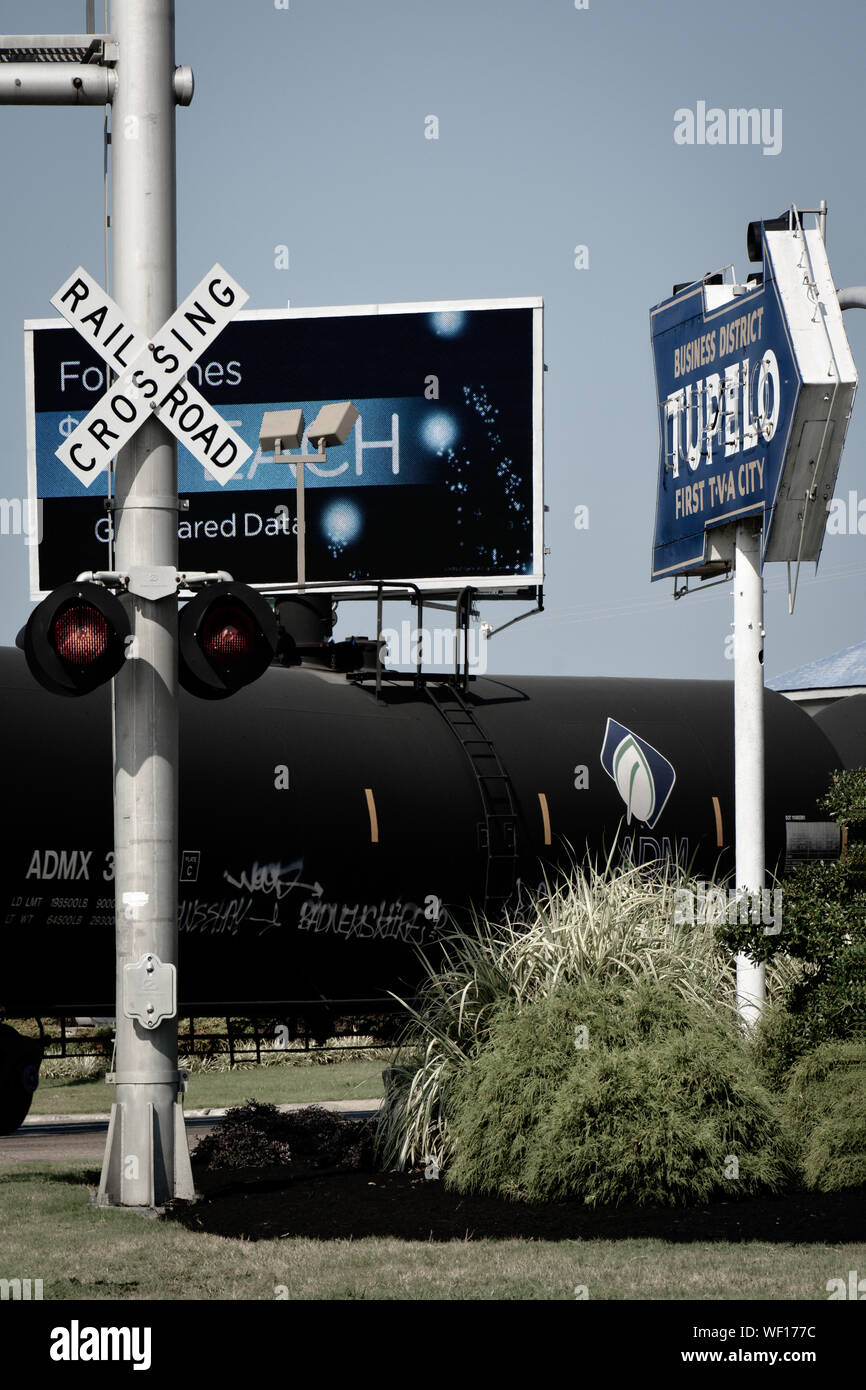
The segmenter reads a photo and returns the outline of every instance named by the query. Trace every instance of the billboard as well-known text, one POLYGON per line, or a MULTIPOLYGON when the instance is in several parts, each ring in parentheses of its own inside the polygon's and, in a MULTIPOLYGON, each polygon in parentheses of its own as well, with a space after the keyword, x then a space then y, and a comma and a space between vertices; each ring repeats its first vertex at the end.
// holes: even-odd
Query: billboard
POLYGON ((699 281, 655 307, 650 314, 661 444, 652 564, 652 579, 698 571, 709 559, 711 529, 751 515, 763 517, 762 560, 818 560, 822 544, 828 503, 832 496, 857 379, 820 231, 762 227, 763 273, 745 285, 699 281))
MULTIPOLYGON (((182 447, 178 450, 179 568, 188 571, 228 570, 234 578, 266 590, 294 583, 297 576, 296 456, 316 453, 306 436, 288 464, 259 449, 259 429, 265 412, 301 408, 309 426, 323 404, 351 399, 360 414, 348 441, 304 465, 307 582, 363 582, 380 578, 413 582, 427 592, 450 593, 471 585, 481 590, 516 591, 543 582, 542 419, 542 301, 536 298, 241 312, 188 370, 188 380, 254 451, 248 462, 222 486, 182 447)), ((25 324, 29 493, 40 514, 40 543, 31 547, 31 597, 36 599, 83 571, 111 568, 111 521, 100 482, 88 488, 54 455, 109 385, 106 365, 79 334, 59 320, 36 320, 25 324)))

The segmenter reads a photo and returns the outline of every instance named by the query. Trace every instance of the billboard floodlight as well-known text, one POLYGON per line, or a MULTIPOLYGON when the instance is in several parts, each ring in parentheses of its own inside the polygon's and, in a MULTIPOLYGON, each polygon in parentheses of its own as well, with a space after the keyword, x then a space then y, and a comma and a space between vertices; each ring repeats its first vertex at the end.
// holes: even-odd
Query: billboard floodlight
POLYGON ((289 409, 265 412, 261 423, 259 442, 262 451, 279 453, 286 448, 299 448, 306 427, 302 409, 289 409))
POLYGON ((309 428, 309 436, 320 448, 345 444, 359 416, 359 412, 351 401, 347 401, 323 406, 309 428))
POLYGON ((264 452, 273 452, 275 463, 294 463, 296 467, 297 493, 297 525, 298 585, 302 588, 306 577, 305 475, 307 463, 327 463, 326 447, 345 444, 359 416, 359 412, 351 400, 323 406, 308 431, 309 436, 318 446, 318 453, 310 454, 303 453, 291 454, 286 450, 301 447, 305 431, 303 411, 299 408, 264 412, 259 433, 260 448, 264 452))

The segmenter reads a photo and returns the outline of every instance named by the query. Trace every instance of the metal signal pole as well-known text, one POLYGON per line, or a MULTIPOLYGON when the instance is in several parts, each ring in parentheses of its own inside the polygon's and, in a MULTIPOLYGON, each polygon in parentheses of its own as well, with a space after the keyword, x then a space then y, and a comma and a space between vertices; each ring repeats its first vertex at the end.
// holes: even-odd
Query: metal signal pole
MULTIPOLYGON (((156 598, 167 570, 177 571, 177 446, 166 428, 155 419, 146 421, 116 458, 113 508, 116 572, 138 576, 122 599, 131 620, 130 657, 115 680, 115 750, 116 1090, 98 1198, 100 1205, 150 1206, 194 1194, 181 1105, 178 1100, 176 993, 178 857, 177 605, 175 591, 156 598)), ((92 5, 87 7, 87 35, 0 37, 0 104, 87 106, 112 104, 112 187, 113 291, 128 321, 145 333, 155 333, 176 308, 175 104, 188 104, 192 95, 191 72, 174 64, 174 0, 114 0, 112 34, 93 35, 92 5)))
MULTIPOLYGON (((101 1204, 153 1206, 173 1197, 194 1195, 178 1088, 176 1012, 151 1028, 140 1012, 151 978, 158 990, 160 967, 177 967, 178 828, 177 604, 173 596, 156 600, 130 594, 125 597, 132 626, 133 655, 115 679, 116 1094, 98 1198, 101 1204), (130 987, 136 991, 137 1016, 130 1017, 130 987), (134 987, 132 967, 145 960, 134 987)), ((174 0, 115 0, 112 26, 119 53, 112 119, 112 292, 131 322, 147 333, 155 333, 176 308, 176 228, 174 0)), ((115 459, 115 567, 120 573, 147 566, 177 567, 177 463, 175 439, 157 419, 146 422, 115 459)))

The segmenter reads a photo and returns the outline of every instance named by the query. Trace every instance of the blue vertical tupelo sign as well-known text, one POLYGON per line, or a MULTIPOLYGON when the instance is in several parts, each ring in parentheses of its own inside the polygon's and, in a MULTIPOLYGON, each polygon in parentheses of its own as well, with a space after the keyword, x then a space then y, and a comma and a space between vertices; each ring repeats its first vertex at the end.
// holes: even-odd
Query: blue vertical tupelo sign
POLYGON ((820 229, 805 229, 795 205, 780 218, 754 225, 749 255, 762 258, 763 271, 741 286, 715 275, 687 286, 654 308, 650 314, 661 446, 651 578, 694 572, 706 575, 723 548, 712 554, 708 532, 751 515, 763 519, 761 561, 818 559, 858 379, 820 229))
POLYGON ((698 567, 705 561, 705 529, 751 515, 765 514, 765 544, 769 537, 773 509, 780 484, 801 382, 774 279, 721 303, 723 290, 729 294, 733 286, 698 283, 650 311, 661 446, 652 578, 657 579, 698 567))

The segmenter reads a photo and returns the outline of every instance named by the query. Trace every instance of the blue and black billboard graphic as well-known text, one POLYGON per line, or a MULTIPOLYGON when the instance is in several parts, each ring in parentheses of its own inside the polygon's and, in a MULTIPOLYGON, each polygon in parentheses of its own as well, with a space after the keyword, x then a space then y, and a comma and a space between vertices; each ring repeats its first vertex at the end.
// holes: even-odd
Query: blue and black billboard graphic
MULTIPOLYGON (((327 450, 327 461, 305 464, 306 574, 308 582, 378 578, 471 580, 499 578, 530 584, 540 579, 541 561, 534 552, 534 511, 540 504, 540 478, 535 470, 533 323, 534 308, 519 307, 292 318, 238 317, 189 370, 189 378, 254 450, 253 456, 223 488, 181 447, 177 488, 189 507, 179 515, 179 567, 186 570, 229 569, 237 580, 258 584, 292 582, 297 574, 296 466, 276 462, 257 447, 264 412, 301 407, 308 425, 328 401, 352 400, 361 414, 346 444, 327 450)), ((105 366, 77 332, 64 328, 36 328, 33 333, 36 495, 43 500, 38 588, 48 590, 81 571, 108 567, 110 523, 101 494, 85 489, 53 453, 109 386, 105 366)), ((301 451, 314 456, 314 444, 305 438, 301 451)))
POLYGON ((651 578, 655 580, 699 566, 704 559, 705 529, 751 515, 764 515, 763 553, 768 542, 801 382, 768 257, 765 261, 766 282, 714 308, 709 308, 721 287, 698 283, 650 311, 660 437, 659 479, 651 578))

